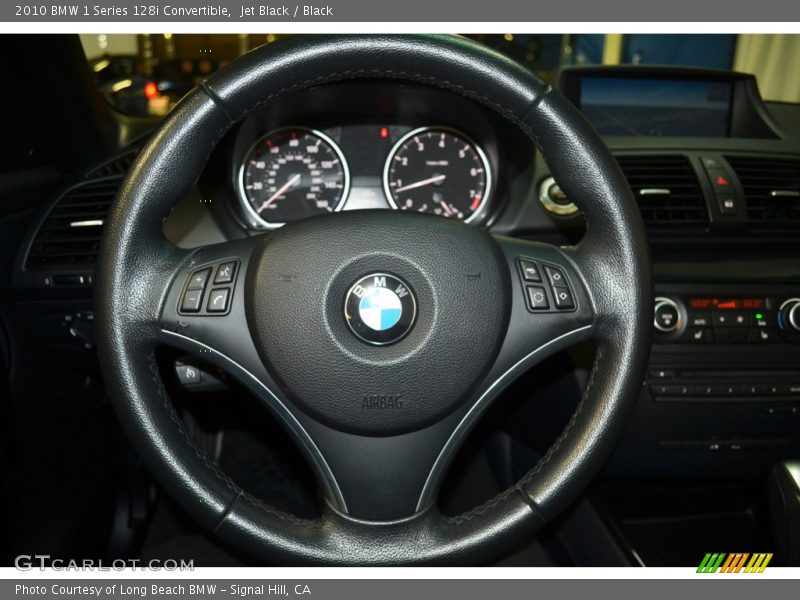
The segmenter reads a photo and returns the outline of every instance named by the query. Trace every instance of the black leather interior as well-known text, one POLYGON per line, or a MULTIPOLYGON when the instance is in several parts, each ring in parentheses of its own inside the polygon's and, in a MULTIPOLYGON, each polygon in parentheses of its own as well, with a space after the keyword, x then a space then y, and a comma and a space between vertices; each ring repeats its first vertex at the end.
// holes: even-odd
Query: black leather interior
POLYGON ((97 274, 96 303, 100 355, 108 389, 126 431, 152 472, 193 517, 217 535, 262 560, 274 563, 383 564, 479 563, 511 549, 573 501, 609 455, 642 384, 651 340, 652 277, 642 223, 626 181, 604 144, 580 114, 563 98, 532 73, 495 53, 461 38, 388 36, 307 37, 261 47, 229 65, 187 96, 165 120, 140 155, 122 187, 106 223, 97 274), (578 409, 559 439, 537 466, 517 484, 479 508, 455 518, 444 518, 435 507, 398 522, 362 522, 329 509, 319 521, 307 521, 279 512, 242 491, 190 441, 164 390, 152 353, 160 340, 158 323, 163 297, 151 292, 166 289, 177 268, 190 254, 164 241, 161 226, 168 213, 189 190, 219 139, 238 120, 276 97, 317 84, 368 77, 406 79, 443 88, 489 106, 520 127, 536 143, 567 195, 581 208, 589 226, 581 245, 566 250, 585 278, 597 317, 598 354, 594 370, 578 409))

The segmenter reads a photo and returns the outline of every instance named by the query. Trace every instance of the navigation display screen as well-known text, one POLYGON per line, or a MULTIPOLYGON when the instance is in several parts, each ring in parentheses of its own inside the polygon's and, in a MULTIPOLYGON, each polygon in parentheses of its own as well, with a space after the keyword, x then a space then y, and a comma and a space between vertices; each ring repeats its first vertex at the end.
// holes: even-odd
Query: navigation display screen
POLYGON ((729 137, 733 86, 730 82, 666 79, 606 77, 583 77, 581 81, 579 105, 584 114, 601 135, 634 136, 723 137, 729 137))

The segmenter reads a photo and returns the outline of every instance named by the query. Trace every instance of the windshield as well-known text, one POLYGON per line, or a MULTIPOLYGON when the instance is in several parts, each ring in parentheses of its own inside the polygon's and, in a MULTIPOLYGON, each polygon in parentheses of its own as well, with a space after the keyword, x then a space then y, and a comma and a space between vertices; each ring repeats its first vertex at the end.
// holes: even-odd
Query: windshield
MULTIPOLYGON (((767 101, 800 103, 800 44, 800 35, 794 34, 685 34, 482 34, 469 36, 527 66, 548 81, 553 81, 559 67, 573 65, 667 65, 732 70, 756 75, 762 97, 767 101)), ((104 96, 118 111, 134 116, 165 115, 184 94, 200 81, 235 58, 262 44, 273 42, 283 36, 268 34, 167 34, 84 34, 81 38, 85 53, 104 96)))

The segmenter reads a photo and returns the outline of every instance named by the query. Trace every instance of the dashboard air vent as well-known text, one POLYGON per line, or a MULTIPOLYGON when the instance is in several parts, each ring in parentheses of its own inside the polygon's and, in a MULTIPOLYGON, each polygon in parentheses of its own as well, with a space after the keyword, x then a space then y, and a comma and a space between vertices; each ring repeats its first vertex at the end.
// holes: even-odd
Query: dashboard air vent
POLYGON ((95 262, 104 221, 122 180, 120 175, 103 179, 89 181, 75 185, 64 193, 53 206, 36 233, 26 260, 26 267, 31 269, 82 266, 92 267, 95 262))
POLYGON ((138 153, 138 149, 134 149, 118 156, 94 168, 86 174, 86 179, 95 179, 112 176, 124 176, 128 171, 132 165, 138 153))
POLYGON ((800 228, 800 159, 795 159, 743 156, 725 156, 726 159, 736 173, 744 191, 748 215, 748 231, 766 233, 797 232, 800 228))
POLYGON ((707 204, 698 183, 696 174, 689 161, 684 155, 624 155, 616 158, 631 187, 640 209, 645 224, 650 230, 659 229, 701 231, 707 228, 709 221, 707 204))

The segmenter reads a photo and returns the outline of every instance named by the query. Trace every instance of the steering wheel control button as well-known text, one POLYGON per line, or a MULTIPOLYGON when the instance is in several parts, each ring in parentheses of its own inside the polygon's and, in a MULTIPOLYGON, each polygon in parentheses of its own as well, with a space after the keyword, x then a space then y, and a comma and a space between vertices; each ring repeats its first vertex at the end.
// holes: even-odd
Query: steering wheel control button
POLYGON ((566 286, 566 280, 564 274, 560 270, 550 266, 545 266, 544 269, 547 276, 548 280, 553 287, 562 287, 566 286))
POLYGON ((187 289, 183 297, 181 304, 181 311, 186 312, 199 312, 201 306, 203 294, 203 290, 201 289, 191 290, 193 289, 187 289))
POLYGON ((208 297, 207 310, 212 313, 222 313, 227 311, 230 292, 229 288, 218 288, 216 289, 212 289, 208 297))
POLYGON ((211 273, 212 268, 206 268, 194 272, 191 276, 187 286, 187 290, 204 290, 211 273))
POLYGON ((553 295, 555 304, 558 309, 565 310, 575 308, 574 300, 569 288, 565 287, 553 286, 553 295))
POLYGON ((345 319, 352 332, 361 340, 372 345, 387 345, 398 341, 410 331, 416 318, 416 300, 408 284, 396 276, 385 273, 374 273, 361 278, 350 288, 345 297, 345 319))
POLYGON ((540 286, 526 286, 528 304, 531 310, 543 310, 550 308, 545 288, 540 286))
POLYGON ((217 268, 216 274, 213 282, 215 285, 220 284, 228 284, 233 282, 237 265, 236 261, 231 261, 220 264, 217 268))
POLYGON ((681 326, 680 310, 677 304, 672 300, 668 298, 657 298, 654 311, 654 325, 657 330, 663 333, 671 333, 677 331, 681 326))
POLYGON ((180 383, 186 386, 191 386, 200 384, 202 381, 202 372, 196 367, 192 365, 178 364, 176 366, 176 372, 180 383))
POLYGON ((527 259, 518 259, 519 266, 523 279, 528 282, 541 282, 542 280, 540 270, 536 263, 527 259))

